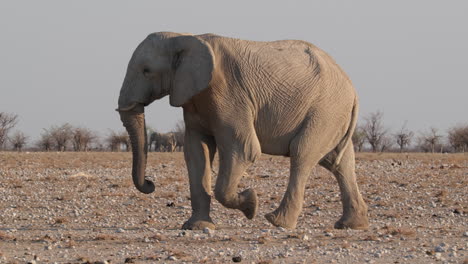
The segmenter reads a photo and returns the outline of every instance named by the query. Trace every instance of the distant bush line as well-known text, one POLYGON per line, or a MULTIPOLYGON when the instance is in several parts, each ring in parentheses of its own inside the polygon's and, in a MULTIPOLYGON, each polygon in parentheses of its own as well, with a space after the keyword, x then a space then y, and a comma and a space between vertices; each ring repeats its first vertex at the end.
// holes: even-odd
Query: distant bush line
MULTIPOLYGON (((430 127, 424 131, 415 133, 407 128, 407 121, 397 131, 392 131, 383 124, 383 112, 377 111, 369 114, 363 118, 363 122, 358 124, 353 135, 352 140, 356 151, 361 152, 439 152, 443 153, 452 152, 468 152, 468 123, 462 124, 451 127, 444 134, 434 127, 430 127)), ((127 132, 123 129, 119 131, 109 130, 106 135, 100 136, 97 132, 85 127, 74 126, 68 123, 43 129, 40 134, 39 139, 34 142, 20 130, 13 131, 19 120, 18 115, 12 113, 0 112, 0 150, 23 151, 23 150, 36 151, 131 151, 131 146, 127 132)), ((179 121, 170 133, 160 133, 150 127, 147 128, 148 147, 149 151, 170 152, 183 150, 185 129, 183 121, 179 121)))
MULTIPOLYGON (((123 129, 119 131, 109 130, 106 135, 101 136, 96 132, 86 127, 74 126, 68 123, 60 125, 54 125, 48 128, 43 128, 37 141, 30 141, 30 138, 22 132, 17 130, 13 131, 18 122, 18 115, 10 113, 0 112, 0 150, 4 150, 21 151, 25 150, 32 151, 78 151, 82 152, 91 151, 131 151, 131 145, 127 132, 123 129)), ((179 121, 172 132, 166 133, 160 133, 150 127, 147 128, 149 151, 183 151, 183 137, 185 129, 183 121, 179 121)))

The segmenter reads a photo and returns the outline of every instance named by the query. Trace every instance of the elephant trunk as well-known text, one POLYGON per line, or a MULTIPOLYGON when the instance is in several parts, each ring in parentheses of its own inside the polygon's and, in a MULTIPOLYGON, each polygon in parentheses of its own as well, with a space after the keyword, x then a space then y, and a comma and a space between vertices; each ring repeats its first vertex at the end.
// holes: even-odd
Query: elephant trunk
POLYGON ((138 105, 130 110, 125 109, 125 110, 118 109, 121 120, 129 135, 131 143, 133 160, 132 163, 132 176, 134 184, 138 190, 146 194, 152 193, 155 189, 153 182, 145 179, 145 173, 147 158, 147 150, 148 152, 146 129, 143 105, 138 105))

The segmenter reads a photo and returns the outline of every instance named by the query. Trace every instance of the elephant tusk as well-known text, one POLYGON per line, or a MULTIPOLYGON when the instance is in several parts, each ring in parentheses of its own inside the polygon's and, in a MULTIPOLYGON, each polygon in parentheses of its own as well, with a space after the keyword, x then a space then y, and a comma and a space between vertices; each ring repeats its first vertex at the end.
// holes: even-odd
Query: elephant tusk
POLYGON ((120 111, 124 112, 129 111, 135 107, 137 103, 134 103, 129 106, 127 107, 120 107, 116 109, 115 110, 119 112, 122 112, 120 111))
POLYGON ((137 106, 138 103, 136 102, 127 107, 120 107, 116 109, 115 110, 119 112, 127 112, 133 109, 137 106))

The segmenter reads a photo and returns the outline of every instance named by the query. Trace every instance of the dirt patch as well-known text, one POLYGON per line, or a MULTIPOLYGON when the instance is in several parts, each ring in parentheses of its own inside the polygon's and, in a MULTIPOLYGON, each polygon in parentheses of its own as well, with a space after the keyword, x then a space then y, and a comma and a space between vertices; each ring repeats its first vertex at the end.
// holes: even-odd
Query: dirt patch
POLYGON ((429 263, 437 261, 459 263, 467 262, 468 221, 468 155, 436 154, 358 154, 356 168, 360 188, 369 207, 370 229, 365 231, 336 230, 332 227, 341 215, 341 203, 337 183, 330 173, 318 166, 312 171, 307 186, 303 212, 294 231, 271 226, 262 216, 277 207, 285 190, 289 173, 289 159, 265 155, 248 170, 241 183, 242 188, 255 188, 259 195, 259 214, 252 220, 247 220, 240 211, 226 209, 213 199, 211 215, 218 229, 211 232, 179 230, 182 225, 191 215, 187 174, 182 153, 150 153, 147 173, 155 182, 157 191, 150 195, 141 194, 133 186, 131 179, 131 153, 12 153, 0 153, 0 263, 24 263, 34 261, 38 263, 152 263, 156 262, 219 263, 232 262, 259 263, 429 263))

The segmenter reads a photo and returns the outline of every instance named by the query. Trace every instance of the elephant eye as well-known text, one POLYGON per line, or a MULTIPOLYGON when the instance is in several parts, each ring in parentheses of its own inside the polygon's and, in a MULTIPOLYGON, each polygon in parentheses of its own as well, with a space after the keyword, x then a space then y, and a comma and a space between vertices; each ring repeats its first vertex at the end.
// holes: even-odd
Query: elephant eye
POLYGON ((148 76, 146 75, 150 74, 150 72, 149 68, 144 68, 143 71, 143 75, 148 76))

